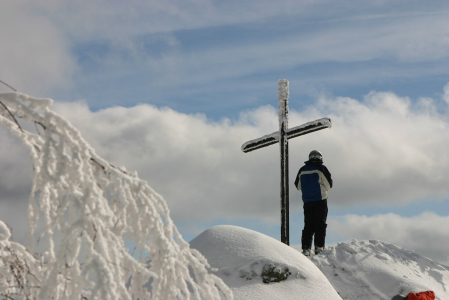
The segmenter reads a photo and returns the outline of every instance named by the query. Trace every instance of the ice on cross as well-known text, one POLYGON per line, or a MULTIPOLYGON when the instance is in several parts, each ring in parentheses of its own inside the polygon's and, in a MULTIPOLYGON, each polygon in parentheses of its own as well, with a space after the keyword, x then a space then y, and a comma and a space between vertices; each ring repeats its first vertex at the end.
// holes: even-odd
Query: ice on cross
POLYGON ((266 135, 257 139, 251 140, 243 144, 241 148, 245 153, 278 143, 280 144, 281 183, 280 195, 281 201, 281 241, 289 246, 289 195, 288 172, 288 140, 300 136, 313 132, 327 128, 331 128, 332 124, 330 118, 323 118, 289 129, 288 128, 288 110, 289 84, 288 80, 283 79, 278 81, 278 107, 279 131, 266 135))

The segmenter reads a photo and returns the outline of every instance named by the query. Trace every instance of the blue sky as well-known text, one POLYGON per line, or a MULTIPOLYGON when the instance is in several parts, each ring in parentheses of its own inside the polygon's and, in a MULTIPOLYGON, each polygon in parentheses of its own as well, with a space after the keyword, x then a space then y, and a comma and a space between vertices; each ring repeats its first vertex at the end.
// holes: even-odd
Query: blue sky
MULTIPOLYGON (((371 90, 388 91, 410 97, 435 96, 447 82, 447 54, 447 29, 441 28, 449 13, 443 2, 433 4, 399 1, 394 7, 387 3, 357 4, 353 1, 337 5, 327 2, 313 1, 297 5, 287 2, 249 2, 244 7, 232 1, 224 5, 208 1, 209 10, 202 8, 202 4, 187 1, 190 5, 184 17, 157 30, 145 21, 141 30, 130 29, 115 36, 114 32, 124 21, 128 27, 141 25, 121 11, 125 7, 111 5, 111 17, 97 20, 110 25, 110 29, 80 37, 71 31, 69 43, 71 58, 75 61, 76 70, 70 79, 76 87, 55 95, 68 100, 86 99, 93 110, 116 105, 132 106, 138 103, 150 103, 160 106, 167 106, 185 113, 203 112, 213 119, 232 116, 243 110, 272 103, 276 96, 275 80, 287 77, 291 83, 291 93, 299 100, 291 102, 291 107, 299 109, 313 102, 320 92, 360 99, 371 90), (247 17, 243 11, 233 18, 232 14, 244 10, 260 10, 260 15, 247 17), (121 22, 114 24, 115 14, 121 22), (199 18, 196 23, 191 18, 199 18)), ((141 14, 148 12, 148 19, 153 17, 151 1, 146 5, 141 14)), ((167 10, 166 19, 174 18, 177 13, 167 10)), ((65 22, 48 14, 57 24, 65 22)), ((61 3, 63 13, 69 14, 68 9, 61 3)), ((158 15, 156 19, 162 19, 164 15, 158 15)))
MULTIPOLYGON (((279 238, 279 185, 278 148, 264 149, 248 154, 239 152, 242 143, 277 130, 277 79, 288 79, 290 83, 290 127, 315 119, 328 116, 335 122, 332 129, 290 141, 290 176, 291 180, 311 149, 320 149, 335 181, 335 190, 330 190, 329 243, 350 239, 382 239, 444 261, 449 249, 447 223, 449 219, 449 157, 445 150, 449 143, 447 139, 449 92, 449 4, 445 1, 233 1, 131 1, 127 2, 99 1, 4 1, 0 5, 1 45, 0 52, 0 79, 26 94, 56 99, 55 108, 75 125, 100 154, 114 163, 134 170, 168 201, 174 220, 187 241, 214 224, 236 224, 279 238), (426 237, 442 241, 428 250, 426 237), (421 220, 435 224, 412 227, 421 220)), ((15 174, 3 190, 3 218, 12 223, 11 211, 23 215, 29 182, 22 178, 29 168, 20 158, 20 143, 11 142, 2 148, 3 156, 17 162, 15 174)), ((291 242, 299 244, 302 219, 300 193, 291 189, 291 242)), ((3 140, 14 141, 6 132, 1 132, 3 140)), ((8 91, 7 87, 0 87, 0 92, 8 91)))

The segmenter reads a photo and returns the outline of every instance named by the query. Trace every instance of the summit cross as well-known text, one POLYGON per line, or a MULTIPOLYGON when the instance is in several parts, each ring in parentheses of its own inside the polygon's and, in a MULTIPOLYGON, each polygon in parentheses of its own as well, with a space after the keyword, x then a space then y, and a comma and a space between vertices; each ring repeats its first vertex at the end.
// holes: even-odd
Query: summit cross
POLYGON ((280 158, 281 174, 280 189, 281 211, 281 241, 289 246, 289 190, 288 167, 288 140, 300 136, 323 129, 332 127, 331 118, 323 118, 289 129, 288 128, 288 110, 289 84, 288 80, 283 79, 278 81, 278 107, 279 131, 273 133, 247 142, 242 145, 241 150, 245 153, 278 143, 280 144, 280 158))

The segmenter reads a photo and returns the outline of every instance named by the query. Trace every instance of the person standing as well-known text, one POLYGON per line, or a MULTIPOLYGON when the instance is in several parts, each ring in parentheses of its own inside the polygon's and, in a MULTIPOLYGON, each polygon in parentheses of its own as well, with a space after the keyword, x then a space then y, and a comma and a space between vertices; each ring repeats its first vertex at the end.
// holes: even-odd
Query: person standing
POLYGON ((326 223, 328 212, 327 198, 328 190, 332 188, 333 182, 330 172, 324 164, 321 152, 314 150, 309 153, 309 160, 305 162, 305 165, 299 169, 295 182, 296 188, 302 191, 302 196, 304 212, 304 228, 302 232, 302 249, 305 256, 310 256, 312 252, 312 241, 314 238, 315 254, 321 253, 324 249, 327 224, 326 223))

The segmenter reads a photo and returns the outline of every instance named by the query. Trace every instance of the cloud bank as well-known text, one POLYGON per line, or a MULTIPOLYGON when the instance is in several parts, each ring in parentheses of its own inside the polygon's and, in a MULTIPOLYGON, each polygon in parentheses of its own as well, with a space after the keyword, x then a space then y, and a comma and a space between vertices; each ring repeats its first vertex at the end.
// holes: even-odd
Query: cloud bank
MULTIPOLYGON (((76 70, 75 60, 70 52, 69 42, 63 31, 54 24, 47 18, 43 16, 21 1, 3 1, 0 5, 0 25, 2 29, 0 33, 0 39, 2 43, 0 50, 1 79, 17 89, 29 94, 43 94, 53 89, 70 88, 72 83, 71 78, 76 70)), ((5 91, 5 87, 1 84, 0 91, 5 91)))
MULTIPOLYGON (((266 223, 277 224, 279 207, 279 152, 277 144, 247 154, 241 153, 240 146, 247 141, 278 130, 277 109, 267 106, 244 112, 235 120, 224 119, 219 122, 209 120, 202 114, 184 114, 165 107, 160 108, 145 104, 129 108, 113 107, 94 112, 84 102, 72 103, 57 102, 53 108, 73 123, 100 155, 118 166, 124 165, 129 171, 135 171, 167 200, 173 219, 183 224, 221 220, 235 220, 258 219, 266 223)), ((449 195, 449 161, 447 132, 449 124, 447 108, 439 109, 448 95, 447 85, 441 99, 411 99, 386 92, 370 92, 362 101, 341 97, 322 97, 312 106, 301 112, 290 110, 290 128, 326 116, 332 119, 334 127, 290 140, 290 179, 292 203, 300 204, 300 193, 294 190, 293 183, 297 171, 312 148, 322 151, 325 163, 332 173, 335 184, 330 193, 331 205, 347 209, 363 204, 375 206, 404 205, 429 199, 447 199, 449 195)), ((2 216, 18 224, 7 212, 26 205, 30 182, 30 166, 26 159, 27 155, 15 139, 2 130, 1 166, 4 171, 1 175, 2 216)), ((352 231, 353 224, 359 222, 365 224, 380 222, 381 218, 366 220, 359 216, 349 216, 343 221, 337 222, 347 236, 375 238, 368 229, 375 226, 359 226, 359 231, 352 231)), ((22 218, 20 227, 26 222, 22 218)), ((431 230, 430 226, 421 230, 431 230)), ((417 232, 417 228, 407 233, 417 232)))
MULTIPOLYGON (((176 218, 204 217, 205 210, 209 218, 248 217, 265 217, 278 207, 279 158, 277 145, 245 154, 240 151, 240 146, 245 142, 277 130, 277 112, 275 108, 267 106, 241 113, 239 120, 224 119, 219 122, 210 121, 202 114, 191 115, 183 114, 171 109, 142 104, 131 108, 115 107, 93 112, 84 103, 58 103, 56 109, 75 124, 102 156, 119 165, 126 165, 128 169, 136 171, 166 197, 176 218)), ((434 198, 443 199, 448 197, 449 155, 446 150, 449 142, 445 137, 449 126, 447 113, 436 110, 442 100, 420 99, 415 101, 386 92, 371 92, 362 102, 349 98, 320 98, 315 105, 302 112, 290 111, 290 128, 327 115, 333 120, 333 128, 290 140, 290 177, 291 181, 311 150, 316 148, 323 152, 325 163, 331 171, 335 180, 335 186, 331 193, 333 204, 339 206, 349 206, 362 203, 377 205, 405 204, 422 199, 434 198)))
POLYGON ((369 217, 356 215, 348 215, 336 218, 329 219, 329 228, 331 233, 343 239, 349 239, 353 238, 360 239, 375 239, 389 242, 406 249, 412 249, 416 252, 427 257, 431 258, 444 264, 449 265, 449 229, 447 225, 449 222, 449 216, 442 216, 429 212, 425 212, 419 215, 407 218, 394 214, 386 214, 369 217))

